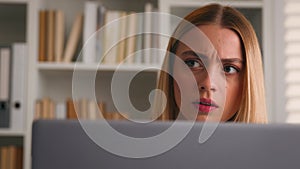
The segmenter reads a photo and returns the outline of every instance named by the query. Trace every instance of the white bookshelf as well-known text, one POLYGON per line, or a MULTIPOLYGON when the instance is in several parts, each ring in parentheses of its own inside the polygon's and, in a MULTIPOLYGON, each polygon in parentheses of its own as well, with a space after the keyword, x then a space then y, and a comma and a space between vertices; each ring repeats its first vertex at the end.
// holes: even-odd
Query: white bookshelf
POLYGON ((26 134, 25 133, 24 131, 20 131, 8 129, 0 129, 0 137, 14 136, 18 136, 22 137, 26 134))
MULTIPOLYGON (((28 8, 29 0, 0 0, 0 26, 1 24, 0 33, 0 44, 5 46, 7 45, 11 45, 16 42, 27 42, 28 38, 28 28, 27 30, 28 23, 27 16, 28 12, 28 8)), ((25 150, 25 143, 24 141, 27 134, 25 131, 25 128, 16 130, 12 128, 12 122, 11 120, 9 128, 0 128, 0 146, 12 145, 17 146, 23 146, 25 150)), ((22 122, 26 124, 26 115, 24 115, 24 119, 19 119, 24 121, 22 122)), ((26 108, 27 102, 21 104, 26 108)), ((27 112, 21 112, 25 114, 27 112)), ((22 157, 25 159, 25 156, 22 157)), ((10 85, 10 89, 12 88, 10 85)))
MULTIPOLYGON (((110 93, 110 84, 115 70, 116 70, 126 77, 133 72, 140 72, 131 84, 130 88, 135 90, 129 91, 132 104, 141 109, 146 109, 148 105, 142 104, 144 100, 148 100, 148 93, 156 86, 157 70, 160 65, 130 64, 122 64, 121 66, 112 64, 108 65, 109 64, 87 64, 80 62, 62 63, 38 62, 38 53, 39 39, 38 35, 39 29, 39 11, 47 9, 62 10, 65 15, 65 40, 67 40, 73 22, 77 13, 84 12, 84 5, 86 0, 30 0, 29 3, 30 7, 29 16, 30 32, 28 36, 30 62, 29 69, 28 99, 29 101, 27 118, 28 124, 25 134, 24 168, 31 169, 31 126, 33 119, 34 105, 36 100, 43 97, 49 97, 56 102, 63 102, 68 98, 72 97, 72 80, 74 69, 78 72, 83 79, 80 85, 84 86, 86 77, 92 72, 97 74, 95 81, 96 99, 106 102, 106 108, 108 112, 115 112, 117 111, 113 103, 110 93)), ((151 2, 156 7, 158 3, 157 0, 144 0, 140 1, 132 0, 127 1, 119 0, 97 0, 100 2, 109 10, 119 10, 140 12, 144 12, 144 7, 147 2, 151 2)), ((85 91, 79 91, 80 96, 87 97, 85 91)))

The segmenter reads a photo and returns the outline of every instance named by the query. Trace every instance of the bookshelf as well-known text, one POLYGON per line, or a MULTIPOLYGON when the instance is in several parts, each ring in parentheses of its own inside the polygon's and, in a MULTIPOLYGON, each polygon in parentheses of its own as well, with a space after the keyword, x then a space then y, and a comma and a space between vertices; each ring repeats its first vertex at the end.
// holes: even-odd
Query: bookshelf
MULTIPOLYGON (((26 43, 28 35, 27 28, 28 19, 27 21, 28 5, 28 0, 0 0, 0 38, 0 42, 1 50, 8 49, 9 53, 10 63, 13 62, 11 58, 14 57, 12 53, 14 50, 13 46, 17 43, 26 43)), ((2 153, 5 148, 8 152, 13 151, 17 149, 21 150, 24 146, 24 142, 26 134, 24 125, 26 121, 25 116, 23 111, 21 112, 23 116, 14 116, 17 114, 12 112, 12 111, 16 112, 12 104, 8 104, 9 112, 8 127, 0 128, 0 152, 2 153), (17 128, 15 124, 16 120, 14 117, 17 117, 17 121, 21 123, 17 128)), ((11 95, 13 95, 12 88, 13 88, 12 81, 13 78, 9 77, 9 86, 7 90, 9 94, 8 99, 9 97, 10 102, 8 103, 13 103, 11 95)), ((27 103, 21 103, 21 108, 25 111, 27 103)), ((11 76, 11 72, 13 71, 12 64, 9 67, 9 72, 8 76, 11 76)), ((0 162, 3 163, 3 158, 1 154, 0 162)), ((21 155, 19 159, 20 160, 25 157, 21 155)), ((1 101, 3 101, 3 94, 1 97, 1 101)), ((17 160, 12 163, 17 164, 17 160)), ((19 166, 25 164, 21 162, 19 166)), ((12 156, 10 157, 14 158, 17 156, 12 156)), ((3 85, 2 81, 0 85, 3 85)), ((22 83, 25 84, 26 82, 22 83)), ((3 76, 3 74, 0 75, 3 76)))
MULTIPOLYGON (((86 78, 92 73, 96 73, 95 84, 95 93, 97 100, 105 103, 106 111, 112 113, 118 111, 113 103, 111 93, 110 95, 112 78, 116 70, 124 77, 127 77, 133 73, 140 72, 132 80, 130 84, 128 94, 133 105, 140 110, 145 110, 149 107, 148 102, 148 95, 153 88, 155 88, 157 75, 158 64, 149 63, 145 64, 141 63, 130 63, 119 65, 119 63, 100 64, 96 63, 85 63, 81 60, 78 62, 59 62, 39 61, 39 44, 40 46, 39 36, 40 26, 39 28, 40 11, 59 10, 64 13, 64 37, 65 49, 70 34, 72 30, 75 19, 79 12, 84 14, 85 8, 86 0, 79 0, 75 1, 71 0, 33 0, 29 2, 30 7, 29 16, 30 32, 34 32, 29 34, 29 72, 28 95, 27 97, 29 101, 27 119, 29 124, 26 131, 24 158, 24 168, 30 168, 31 156, 31 124, 34 118, 35 106, 36 101, 45 97, 51 98, 56 104, 65 102, 67 98, 72 98, 72 80, 74 69, 79 73, 82 80, 79 85, 85 87, 86 78)), ((154 8, 157 8, 158 0, 140 0, 142 1, 130 0, 126 1, 120 0, 101 0, 97 1, 102 4, 107 10, 133 12, 144 12, 146 3, 151 3, 154 8)), ((83 89, 78 92, 81 98, 91 99, 90 95, 83 89)), ((80 37, 78 45, 80 49, 84 44, 83 37, 80 37)), ((74 55, 79 55, 81 51, 77 49, 74 55)), ((121 83, 119 88, 122 88, 121 83)))
MULTIPOLYGON (((116 64, 102 64, 98 65, 94 63, 73 63, 39 62, 39 10, 60 10, 64 12, 65 26, 64 41, 66 42, 76 16, 80 12, 84 13, 84 7, 86 0, 0 0, 0 25, 8 25, 9 27, 0 27, 0 38, 4 34, 13 36, 6 39, 1 39, 0 44, 5 44, 17 41, 27 42, 28 48, 28 78, 26 100, 26 115, 24 120, 26 125, 24 130, 20 131, 5 129, 0 129, 0 144, 15 143, 24 147, 24 158, 23 169, 31 169, 31 125, 34 118, 35 106, 36 100, 45 97, 49 97, 59 103, 65 102, 66 98, 72 97, 72 79, 74 67, 80 73, 83 79, 92 72, 96 72, 95 84, 96 98, 105 102, 108 112, 116 112, 110 93, 110 85, 116 68, 125 78, 135 72, 140 72, 132 81, 129 87, 129 95, 132 103, 138 110, 145 110, 149 107, 148 100, 148 95, 153 88, 155 88, 157 77, 157 70, 160 64, 126 64, 119 66, 116 64), (11 26, 3 21, 1 17, 7 18, 16 15, 20 15, 22 19, 15 18, 17 24, 22 23, 22 26, 18 25, 11 26), (20 29, 9 29, 13 27, 20 29), (6 32, 9 31, 14 31, 14 33, 6 32), (14 14, 10 15, 13 10, 14 14)), ((231 5, 241 10, 252 22, 257 32, 263 50, 264 60, 265 63, 273 63, 271 54, 275 54, 271 51, 273 45, 272 36, 274 32, 270 31, 272 27, 274 18, 270 17, 275 11, 271 10, 272 6, 275 1, 269 0, 230 0, 226 1, 217 0, 216 2, 231 5)), ((205 0, 189 0, 185 1, 175 0, 143 0, 139 1, 135 0, 98 0, 109 10, 116 10, 140 12, 144 12, 146 3, 149 2, 161 12, 170 13, 182 17, 190 11, 212 1, 205 0)), ((266 81, 270 83, 274 82, 273 64, 265 64, 266 81)), ((161 29, 170 30, 177 24, 171 21, 162 24, 161 29)), ((267 97, 272 98, 272 94, 275 89, 271 87, 267 89, 267 97)), ((166 46, 167 39, 162 39, 162 46, 166 46)), ((88 97, 83 90, 79 95, 88 97)), ((84 79, 80 85, 85 86, 84 79)), ((273 106, 269 110, 277 110, 273 106)), ((79 45, 83 45, 81 40, 79 45)))
MULTIPOLYGON (((99 94, 97 94, 97 99, 106 101, 108 111, 116 111, 113 105, 110 104, 110 98, 106 98, 109 96, 106 83, 111 81, 111 76, 116 68, 124 73, 128 72, 139 71, 146 69, 143 74, 154 74, 148 80, 152 82, 156 82, 156 68, 160 66, 156 64, 150 64, 146 65, 142 64, 128 64, 118 67, 118 64, 101 64, 97 67, 97 63, 84 63, 80 61, 75 64, 74 62, 66 63, 43 62, 37 61, 38 59, 39 44, 38 35, 33 35, 34 43, 31 48, 34 53, 31 54, 32 58, 32 75, 31 86, 39 92, 32 91, 30 95, 31 99, 35 100, 38 98, 49 97, 58 102, 62 102, 68 97, 72 96, 71 86, 72 82, 72 74, 75 67, 77 72, 77 70, 82 72, 82 78, 91 72, 95 70, 100 80, 95 80, 105 84, 99 86, 99 94)), ((32 18, 34 19, 33 24, 34 25, 33 29, 37 32, 39 32, 39 10, 60 10, 64 12, 65 18, 65 36, 66 41, 72 28, 73 22, 78 13, 84 13, 85 4, 86 0, 82 0, 74 2, 69 0, 59 1, 45 1, 41 0, 34 3, 34 13, 32 18), (72 3, 72 8, 70 11, 70 3, 72 3)), ((104 5, 107 10, 116 10, 142 12, 144 9, 145 3, 149 1, 142 1, 138 3, 132 3, 132 5, 125 5, 123 1, 117 0, 113 1, 101 1, 102 5, 104 5)), ((134 88, 142 88, 138 83, 132 84, 134 88)), ((157 6, 157 2, 153 1, 150 1, 154 6, 157 6)), ((150 83, 152 88, 155 86, 154 83, 150 83)), ((79 52, 80 51, 76 51, 78 56, 79 52)), ((146 84, 145 88, 149 88, 146 84)), ((33 106, 30 110, 34 110, 33 106)), ((79 44, 80 46, 84 44, 79 44)))

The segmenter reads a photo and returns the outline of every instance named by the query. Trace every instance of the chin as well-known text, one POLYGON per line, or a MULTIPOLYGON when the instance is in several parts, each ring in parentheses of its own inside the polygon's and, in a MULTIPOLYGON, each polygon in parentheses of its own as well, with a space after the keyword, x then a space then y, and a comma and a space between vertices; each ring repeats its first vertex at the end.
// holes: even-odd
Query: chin
POLYGON ((198 115, 196 119, 197 122, 202 122, 206 121, 206 120, 208 117, 208 115, 198 115))
POLYGON ((222 119, 224 118, 212 117, 213 116, 209 117, 207 116, 209 115, 198 115, 196 119, 197 122, 203 122, 207 121, 212 122, 224 122, 227 120, 222 119))

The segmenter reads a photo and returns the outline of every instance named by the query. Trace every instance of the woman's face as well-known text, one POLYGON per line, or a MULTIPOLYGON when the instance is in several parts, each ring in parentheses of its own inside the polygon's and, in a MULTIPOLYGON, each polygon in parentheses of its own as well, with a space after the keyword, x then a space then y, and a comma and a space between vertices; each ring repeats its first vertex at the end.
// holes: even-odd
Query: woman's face
POLYGON ((174 83, 174 93, 176 105, 178 106, 185 118, 189 119, 193 116, 190 115, 192 111, 195 112, 196 120, 199 121, 204 121, 208 119, 212 121, 228 121, 239 109, 241 104, 244 69, 241 43, 237 34, 232 30, 215 25, 202 25, 197 27, 201 30, 200 32, 195 28, 184 34, 181 39, 176 50, 176 58, 180 58, 174 60, 174 67, 173 71, 174 83), (191 79, 191 72, 193 75, 191 79))

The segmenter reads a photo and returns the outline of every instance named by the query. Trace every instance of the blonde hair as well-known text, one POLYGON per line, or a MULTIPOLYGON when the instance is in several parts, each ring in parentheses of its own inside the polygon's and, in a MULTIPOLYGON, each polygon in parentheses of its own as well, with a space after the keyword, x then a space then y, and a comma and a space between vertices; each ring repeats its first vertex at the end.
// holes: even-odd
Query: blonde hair
MULTIPOLYGON (((184 18, 185 21, 180 23, 170 39, 167 49, 168 53, 165 58, 162 70, 167 70, 172 69, 172 66, 170 54, 176 51, 178 40, 172 37, 179 37, 185 33, 189 29, 186 23, 187 21, 195 26, 204 25, 219 25, 224 28, 230 29, 237 33, 240 38, 242 45, 243 56, 245 60, 245 67, 243 83, 243 92, 240 109, 238 111, 235 115, 233 121, 237 122, 254 123, 267 123, 265 96, 264 81, 262 59, 258 41, 254 30, 252 26, 249 22, 240 12, 233 8, 228 6, 223 6, 219 4, 211 4, 195 10, 184 18)), ((161 117, 162 120, 174 120, 177 118, 179 110, 175 102, 173 87, 173 78, 166 71, 160 71, 160 75, 158 81, 157 88, 163 91, 167 98, 166 106, 161 117)), ((161 108, 162 105, 161 96, 156 96, 156 106, 161 108)))

